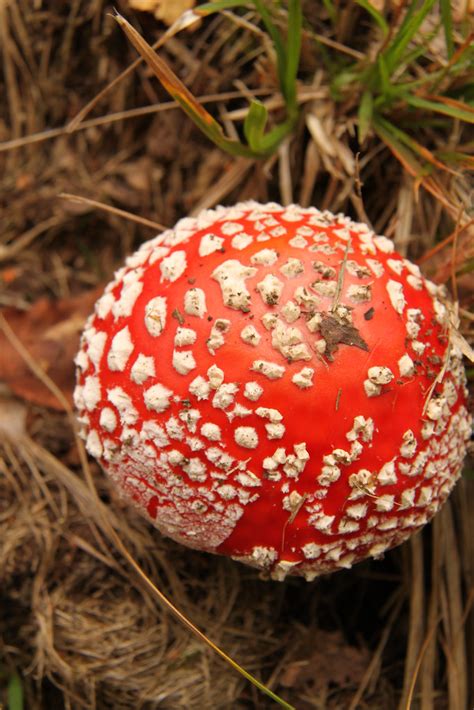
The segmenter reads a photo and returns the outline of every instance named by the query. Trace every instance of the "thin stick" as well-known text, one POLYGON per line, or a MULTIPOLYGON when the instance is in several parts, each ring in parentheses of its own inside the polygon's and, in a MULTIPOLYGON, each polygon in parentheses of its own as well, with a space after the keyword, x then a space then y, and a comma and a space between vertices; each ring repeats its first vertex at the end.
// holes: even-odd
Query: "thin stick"
MULTIPOLYGON (((419 660, 412 679, 413 692, 418 674, 421 674, 420 685, 420 710, 433 710, 436 656, 436 636, 435 632, 442 618, 439 611, 440 605, 440 590, 441 570, 443 563, 444 547, 442 543, 442 526, 438 517, 435 517, 432 526, 432 545, 431 578, 429 605, 427 615, 427 624, 428 632, 420 652, 419 660)), ((412 701, 411 687, 408 694, 408 701, 412 701)))
POLYGON ((76 195, 69 193, 60 193, 59 197, 73 201, 77 203, 84 204, 124 218, 150 228, 156 231, 163 231, 167 229, 167 227, 159 223, 152 221, 129 212, 83 196, 76 195))
POLYGON ((403 603, 403 599, 399 599, 391 614, 389 619, 381 636, 379 642, 370 662, 364 674, 358 689, 353 697, 347 710, 356 710, 360 705, 362 698, 375 670, 381 659, 383 651, 387 643, 394 623, 399 613, 403 603))
POLYGON ((338 305, 342 291, 344 279, 345 272, 349 251, 351 247, 351 237, 349 237, 344 253, 343 258, 339 272, 337 282, 336 289, 331 308, 331 312, 334 313, 338 305))
POLYGON ((408 699, 410 690, 413 684, 414 676, 416 683, 418 659, 420 654, 425 624, 424 609, 424 565, 422 539, 420 533, 410 538, 410 575, 411 581, 409 619, 409 631, 406 651, 404 679, 402 697, 399 707, 409 710, 408 699))
POLYGON ((471 219, 470 221, 461 226, 458 224, 453 232, 446 238, 431 249, 427 251, 424 255, 419 258, 416 262, 419 265, 427 261, 440 251, 445 247, 451 243, 464 231, 474 224, 474 219, 471 219))
POLYGON ((24 249, 29 246, 36 238, 46 231, 58 225, 59 221, 57 215, 40 222, 30 229, 25 232, 10 243, 5 245, 0 245, 0 262, 4 260, 11 259, 19 254, 24 249))
POLYGON ((405 710, 410 710, 412 703, 416 684, 418 677, 421 664, 429 646, 442 618, 441 614, 432 625, 426 636, 419 652, 413 672, 406 698, 405 710))
MULTIPOLYGON (((43 131, 0 143, 0 152, 16 149, 21 147, 56 138, 61 136, 99 126, 106 125, 111 123, 179 108, 178 103, 173 100, 108 114, 84 121, 68 131, 68 125, 43 131)), ((236 98, 241 98, 245 96, 242 91, 231 91, 218 94, 211 94, 197 97, 202 104, 230 100, 236 98)), ((248 90, 247 93, 253 96, 263 96, 274 93, 272 89, 258 89, 248 90)), ((302 104, 310 98, 302 92, 301 97, 302 104)))
POLYGON ((463 623, 461 563, 458 551, 458 541, 454 525, 452 504, 449 500, 443 510, 444 517, 443 538, 445 545, 445 588, 448 601, 447 612, 443 620, 446 637, 446 649, 449 708, 468 708, 467 694, 468 676, 464 628, 463 623))
MULTIPOLYGON (((84 119, 103 97, 113 89, 118 84, 135 70, 143 60, 141 56, 136 59, 123 71, 116 77, 82 108, 79 112, 69 123, 66 128, 67 133, 75 131, 84 119)), ((195 16, 191 21, 187 21, 186 18, 181 17, 151 46, 154 51, 164 44, 168 39, 176 34, 182 29, 199 20, 199 16, 195 16)))
POLYGON ((293 201, 293 192, 291 176, 290 155, 290 140, 286 139, 280 146, 278 150, 279 162, 279 179, 280 191, 283 205, 290 205, 293 201))
POLYGON ((459 213, 459 216, 456 222, 456 227, 452 244, 451 255, 451 275, 452 289, 454 302, 458 302, 458 292, 456 272, 456 266, 457 248, 459 232, 460 223, 462 214, 462 208, 459 213))
POLYGON ((214 206, 225 196, 238 185, 249 170, 255 163, 247 158, 237 158, 234 163, 210 189, 193 208, 190 213, 190 216, 196 216, 201 211, 214 206))

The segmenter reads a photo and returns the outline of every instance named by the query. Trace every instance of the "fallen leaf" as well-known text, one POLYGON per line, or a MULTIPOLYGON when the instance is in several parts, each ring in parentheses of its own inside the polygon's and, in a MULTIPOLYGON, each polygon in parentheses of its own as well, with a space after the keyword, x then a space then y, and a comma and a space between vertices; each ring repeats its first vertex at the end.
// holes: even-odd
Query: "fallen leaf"
POLYGON ((173 24, 185 11, 193 8, 195 4, 195 0, 129 0, 129 4, 131 8, 140 11, 144 11, 153 13, 155 17, 169 26, 173 24))
MULTIPOLYGON (((62 391, 68 402, 72 403, 72 393, 74 385, 75 369, 73 361, 78 349, 80 334, 86 320, 103 288, 101 286, 75 297, 54 301, 45 298, 39 299, 27 312, 12 308, 3 309, 2 314, 10 327, 34 360, 62 391)), ((14 346, 0 328, 0 381, 6 384, 13 393, 29 402, 59 410, 63 409, 62 405, 43 383, 35 376, 14 346)))
POLYGON ((26 430, 26 417, 27 411, 24 403, 7 396, 0 396, 0 437, 4 436, 13 441, 20 441, 25 434, 26 430))
POLYGON ((366 670, 370 657, 368 650, 350 645, 340 631, 330 632, 319 630, 308 632, 302 640, 297 659, 289 663, 285 668, 280 679, 280 683, 283 687, 301 688, 307 684, 317 688, 323 688, 333 684, 339 687, 354 686, 359 684, 366 670))

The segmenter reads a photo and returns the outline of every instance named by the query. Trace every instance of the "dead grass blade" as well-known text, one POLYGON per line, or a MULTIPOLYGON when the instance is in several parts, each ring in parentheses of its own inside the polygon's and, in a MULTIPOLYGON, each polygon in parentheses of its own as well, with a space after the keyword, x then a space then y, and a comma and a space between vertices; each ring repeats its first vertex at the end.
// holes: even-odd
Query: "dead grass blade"
POLYGON ((59 224, 59 218, 54 216, 36 224, 36 225, 19 236, 11 243, 4 245, 0 245, 0 262, 3 261, 12 259, 15 257, 22 251, 31 245, 37 237, 59 224))
POLYGON ((122 15, 118 14, 114 17, 129 40, 145 61, 168 93, 174 98, 185 112, 204 134, 219 147, 231 154, 254 158, 255 152, 238 141, 227 138, 218 122, 212 116, 201 104, 171 69, 165 61, 154 52, 150 46, 122 15))
MULTIPOLYGON (((443 561, 442 526, 440 517, 435 517, 432 524, 432 552, 430 594, 427 616, 427 631, 419 657, 419 665, 421 696, 421 710, 433 710, 434 704, 434 693, 436 666, 437 634, 441 620, 440 609, 440 595, 441 573, 443 561)), ((413 683, 408 696, 409 701, 414 693, 417 676, 414 672, 413 683)))
POLYGON ((167 227, 157 222, 152 221, 124 210, 115 207, 86 197, 69 193, 61 193, 57 196, 80 204, 85 204, 97 209, 110 213, 134 222, 152 229, 156 232, 166 231, 167 227))
MULTIPOLYGON (((421 647, 413 670, 413 674, 407 691, 405 709, 407 710, 411 710, 417 682, 418 682, 420 668, 425 658, 425 656, 432 642, 435 637, 439 622, 440 618, 430 627, 421 647)), ((433 690, 431 685, 428 692, 425 697, 424 691, 421 692, 421 698, 422 708, 433 708, 433 698, 432 696, 433 690)), ((430 680, 432 680, 433 674, 431 671, 430 680)))
POLYGON ((447 665, 449 700, 449 707, 455 710, 468 707, 468 698, 467 694, 468 676, 463 618, 461 566, 459 557, 457 539, 453 519, 452 502, 448 500, 441 513, 444 517, 443 536, 445 548, 445 571, 444 586, 445 600, 449 600, 449 603, 442 605, 443 617, 443 626, 446 638, 446 644, 445 648, 447 665))
POLYGON ((474 219, 471 219, 470 221, 462 225, 458 225, 454 231, 447 237, 428 250, 417 260, 417 264, 422 264, 430 260, 434 256, 443 250, 448 246, 453 243, 456 238, 463 232, 474 224, 474 219))
MULTIPOLYGON (((72 132, 76 130, 86 117, 100 101, 137 68, 144 59, 140 57, 133 62, 123 71, 103 88, 92 100, 88 102, 68 124, 66 128, 66 132, 72 132)), ((155 51, 165 44, 168 39, 187 27, 199 20, 199 17, 192 17, 192 13, 185 13, 186 17, 182 16, 151 46, 155 51)))
POLYGON ((421 646, 424 633, 424 609, 425 605, 424 594, 424 576, 423 572, 424 566, 422 536, 416 533, 410 539, 410 572, 409 577, 411 581, 410 596, 410 606, 407 648, 405 658, 405 666, 403 690, 399 706, 400 710, 410 710, 409 697, 411 688, 415 686, 421 646))
MULTIPOLYGON (((0 153, 9 151, 61 137, 69 133, 74 133, 100 126, 108 125, 113 123, 163 112, 179 108, 178 102, 174 100, 126 110, 115 112, 80 122, 71 129, 69 124, 58 128, 48 129, 43 131, 6 141, 0 143, 0 153)), ((247 90, 245 94, 241 91, 231 91, 200 96, 196 98, 201 104, 212 103, 240 98, 246 95, 258 97, 272 93, 271 89, 260 88, 262 89, 247 90)), ((315 97, 313 93, 300 92, 300 102, 306 102, 315 97)), ((274 104, 276 108, 283 105, 283 101, 275 99, 274 104)))
MULTIPOLYGON (((464 581, 464 587, 467 591, 467 599, 462 620, 465 630, 467 661, 467 668, 474 668, 474 611, 473 607, 474 599, 474 519, 472 513, 474 509, 474 481, 462 477, 457 486, 455 493, 455 505, 459 514, 455 517, 459 525, 461 544, 460 551, 464 581)), ((469 698, 474 698, 474 673, 468 673, 469 698)))
POLYGON ((393 626, 400 613, 404 600, 401 595, 391 613, 389 618, 386 623, 384 629, 371 660, 363 677, 358 689, 352 698, 347 710, 356 710, 360 707, 365 692, 378 669, 380 668, 383 652, 392 632, 393 626))
POLYGON ((409 174, 416 179, 415 185, 421 185, 441 203, 450 214, 456 211, 456 207, 447 195, 439 182, 432 176, 426 176, 426 171, 423 167, 414 157, 411 152, 407 149, 392 135, 387 131, 380 121, 374 121, 374 129, 381 139, 409 174))
POLYGON ((279 176, 280 192, 283 205, 290 205, 293 201, 293 191, 290 164, 290 140, 286 139, 280 146, 278 150, 279 162, 279 176))
POLYGON ((245 158, 237 158, 233 164, 226 170, 222 176, 193 208, 189 215, 195 216, 205 209, 213 207, 231 191, 239 185, 252 166, 256 163, 245 158))

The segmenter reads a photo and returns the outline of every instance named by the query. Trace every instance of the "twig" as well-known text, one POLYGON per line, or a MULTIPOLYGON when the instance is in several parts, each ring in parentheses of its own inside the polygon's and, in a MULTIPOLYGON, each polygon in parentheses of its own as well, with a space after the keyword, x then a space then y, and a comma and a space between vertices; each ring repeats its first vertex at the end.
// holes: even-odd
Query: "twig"
POLYGON ((426 252, 415 262, 419 265, 424 263, 430 259, 436 254, 451 243, 458 238, 460 234, 474 224, 474 219, 471 219, 470 221, 461 226, 462 225, 457 224, 455 230, 446 238, 431 249, 426 252))
POLYGON ((421 534, 416 534, 410 540, 411 561, 410 568, 411 587, 410 592, 409 629, 406 653, 402 699, 399 706, 405 710, 410 710, 410 702, 409 697, 415 686, 418 672, 421 643, 424 630, 424 597, 423 548, 421 534))
MULTIPOLYGON (((136 67, 140 65, 143 60, 141 56, 136 59, 123 71, 116 77, 90 101, 78 113, 69 123, 66 127, 66 132, 70 133, 76 130, 90 112, 104 96, 134 71, 136 67)), ((188 22, 182 16, 152 45, 152 49, 155 50, 162 46, 168 39, 176 34, 182 29, 199 20, 199 17, 194 17, 192 21, 188 22)))
POLYGON ((345 249, 343 258, 339 272, 337 282, 336 289, 331 308, 331 312, 334 312, 336 310, 342 291, 344 277, 348 256, 351 245, 351 237, 349 237, 345 249))
POLYGON ((71 200, 77 203, 84 204, 124 218, 150 228, 156 231, 163 231, 167 229, 167 227, 159 223, 152 221, 129 212, 83 196, 76 195, 69 193, 60 193, 58 197, 71 200))
POLYGON ((363 676, 359 686, 349 705, 348 710, 355 710, 360 707, 360 703, 367 687, 377 666, 380 662, 383 652, 389 638, 394 623, 400 611, 403 604, 403 599, 400 599, 393 610, 381 636, 379 642, 370 662, 363 676))
MULTIPOLYGON (((91 128, 129 119, 179 108, 178 103, 173 100, 108 114, 84 121, 68 131, 68 124, 64 126, 47 130, 6 141, 0 143, 0 153, 44 141, 60 137, 69 133, 73 133, 91 128)), ((243 91, 230 91, 219 94, 211 94, 198 97, 200 103, 212 103, 244 97, 243 91)), ((251 89, 247 91, 253 96, 264 96, 274 92, 270 89, 251 89)), ((302 91, 301 103, 311 99, 302 91)))

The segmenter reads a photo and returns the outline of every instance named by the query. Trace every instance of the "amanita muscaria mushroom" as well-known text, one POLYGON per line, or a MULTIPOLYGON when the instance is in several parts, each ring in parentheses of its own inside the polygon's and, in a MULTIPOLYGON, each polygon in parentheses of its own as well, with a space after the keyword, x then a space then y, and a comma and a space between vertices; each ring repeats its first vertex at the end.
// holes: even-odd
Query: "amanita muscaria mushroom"
POLYGON ((78 376, 75 399, 89 454, 97 458, 122 492, 165 534, 192 548, 228 555, 262 569, 276 580, 293 573, 310 578, 380 555, 415 532, 434 515, 458 479, 470 429, 461 356, 451 322, 452 309, 439 288, 424 278, 416 266, 395 252, 391 241, 349 218, 310 208, 248 202, 203 212, 196 218, 182 219, 175 228, 142 245, 108 285, 86 327, 77 359, 78 376))

